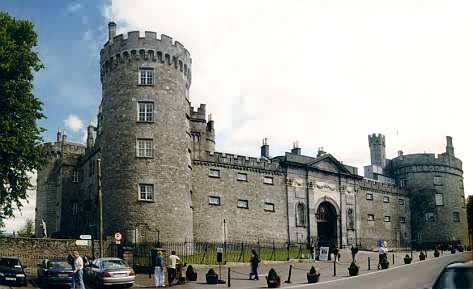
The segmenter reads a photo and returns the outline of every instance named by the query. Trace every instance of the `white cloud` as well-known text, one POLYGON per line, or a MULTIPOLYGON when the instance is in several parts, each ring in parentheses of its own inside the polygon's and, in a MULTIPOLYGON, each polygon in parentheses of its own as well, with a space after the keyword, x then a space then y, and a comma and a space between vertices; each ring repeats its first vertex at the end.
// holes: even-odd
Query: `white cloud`
POLYGON ((82 129, 84 128, 84 122, 77 116, 73 114, 70 114, 64 121, 66 127, 74 132, 78 132, 82 129))
POLYGON ((73 13, 78 11, 82 9, 82 7, 83 7, 81 3, 75 2, 77 3, 72 3, 68 6, 67 6, 66 10, 70 13, 73 13))
POLYGON ((217 150, 257 156, 261 139, 268 136, 273 156, 289 150, 293 140, 300 140, 303 152, 314 154, 317 147, 321 146, 345 163, 361 167, 369 162, 367 135, 374 132, 384 133, 387 138, 387 156, 394 157, 398 149, 403 149, 405 153, 424 152, 442 153, 445 149, 445 135, 453 135, 456 154, 463 160, 467 193, 473 186, 473 135, 469 131, 473 71, 473 40, 470 27, 473 27, 473 2, 464 0, 400 1, 350 0, 316 1, 307 0, 291 1, 253 1, 247 0, 231 1, 211 0, 193 1, 177 0, 173 1, 113 0, 113 7, 108 6, 103 9, 107 21, 112 14, 120 32, 132 30, 151 30, 172 36, 185 45, 193 57, 191 97, 194 107, 200 102, 207 103, 208 113, 213 113, 217 134, 217 150))

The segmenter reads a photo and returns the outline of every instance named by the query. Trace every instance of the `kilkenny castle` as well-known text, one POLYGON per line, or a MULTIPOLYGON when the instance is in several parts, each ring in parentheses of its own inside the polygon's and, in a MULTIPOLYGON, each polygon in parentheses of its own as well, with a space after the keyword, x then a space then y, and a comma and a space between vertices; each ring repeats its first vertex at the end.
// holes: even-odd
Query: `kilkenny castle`
POLYGON ((41 224, 45 224, 49 236, 74 237, 89 232, 98 237, 98 190, 102 190, 104 235, 109 236, 121 232, 128 243, 154 240, 171 241, 272 241, 282 243, 305 243, 343 247, 355 245, 373 249, 377 240, 385 240, 392 248, 406 248, 414 244, 434 244, 444 242, 467 242, 466 217, 461 161, 455 157, 451 138, 447 137, 447 152, 438 155, 426 154, 400 155, 390 161, 385 154, 386 141, 384 135, 369 135, 368 140, 372 163, 364 168, 364 176, 359 175, 358 168, 344 164, 321 148, 316 156, 305 156, 297 142, 285 155, 271 156, 268 141, 264 138, 259 158, 215 152, 215 124, 204 103, 197 107, 191 105, 189 94, 192 63, 191 55, 182 44, 165 35, 157 36, 155 32, 116 34, 116 24, 110 22, 108 39, 100 53, 100 74, 102 85, 102 97, 96 126, 89 125, 86 144, 70 143, 64 132, 58 131, 56 142, 44 144, 49 160, 38 174, 36 221, 37 235, 42 236, 41 224))

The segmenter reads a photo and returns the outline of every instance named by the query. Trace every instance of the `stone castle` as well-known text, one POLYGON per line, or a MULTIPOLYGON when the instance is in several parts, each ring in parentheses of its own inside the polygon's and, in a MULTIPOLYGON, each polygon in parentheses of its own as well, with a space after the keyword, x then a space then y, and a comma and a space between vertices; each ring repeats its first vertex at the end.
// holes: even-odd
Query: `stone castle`
POLYGON ((100 53, 100 67, 102 87, 102 99, 99 109, 97 127, 89 126, 86 145, 68 142, 65 134, 58 132, 56 142, 44 144, 49 161, 38 173, 36 219, 37 236, 42 236, 41 224, 45 222, 49 235, 60 237, 74 237, 86 233, 98 234, 98 190, 102 189, 104 234, 108 237, 119 231, 128 242, 156 240, 169 241, 266 241, 298 243, 314 243, 341 247, 355 245, 373 249, 377 240, 386 240, 390 247, 405 248, 415 243, 428 245, 450 242, 467 243, 467 225, 461 161, 455 155, 451 137, 447 137, 446 153, 402 155, 390 160, 385 157, 385 136, 378 134, 368 136, 372 164, 365 167, 364 177, 358 174, 358 169, 342 163, 330 154, 320 150, 316 156, 304 156, 297 142, 285 155, 271 157, 268 142, 264 138, 259 158, 216 152, 214 121, 206 115, 206 106, 192 107, 189 97, 192 62, 190 54, 182 44, 165 35, 158 38, 156 32, 145 32, 144 37, 137 31, 116 35, 116 24, 109 23, 109 38, 100 53))

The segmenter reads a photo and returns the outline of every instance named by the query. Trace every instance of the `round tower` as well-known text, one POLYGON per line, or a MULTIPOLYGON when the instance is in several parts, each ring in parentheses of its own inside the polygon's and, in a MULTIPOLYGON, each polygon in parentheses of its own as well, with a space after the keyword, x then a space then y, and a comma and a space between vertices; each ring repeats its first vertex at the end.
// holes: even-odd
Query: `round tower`
POLYGON ((127 36, 116 35, 116 24, 109 23, 109 39, 100 53, 102 92, 101 110, 99 117, 97 143, 101 149, 102 172, 104 232, 107 236, 117 232, 124 234, 126 241, 156 240, 159 236, 161 241, 177 241, 192 240, 193 228, 190 189, 191 180, 190 137, 189 122, 190 114, 189 89, 191 82, 191 56, 182 44, 165 35, 158 38, 156 33, 146 31, 143 38, 138 31, 128 32, 127 36))
POLYGON ((446 152, 438 155, 432 154, 417 154, 401 155, 391 161, 389 168, 399 185, 408 191, 410 197, 412 240, 417 244, 431 247, 443 243, 459 243, 468 244, 466 208, 463 181, 462 161, 453 155, 453 146, 451 137, 447 137, 447 143, 446 152))
POLYGON ((371 165, 376 165, 384 168, 386 159, 385 152, 385 136, 381 134, 373 134, 368 136, 370 150, 371 160, 371 165))

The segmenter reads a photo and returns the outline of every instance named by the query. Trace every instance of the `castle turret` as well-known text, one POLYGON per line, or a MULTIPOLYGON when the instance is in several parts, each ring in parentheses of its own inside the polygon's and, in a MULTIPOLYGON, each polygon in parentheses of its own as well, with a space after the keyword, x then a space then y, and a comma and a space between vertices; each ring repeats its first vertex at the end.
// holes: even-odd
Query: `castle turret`
POLYGON ((111 21, 108 25, 109 33, 109 39, 107 40, 112 41, 113 41, 113 39, 116 35, 116 23, 112 22, 111 21))
POLYGON ((379 167, 384 168, 386 162, 385 149, 385 136, 381 134, 373 134, 368 136, 370 150, 371 160, 371 165, 381 166, 379 167))
POLYGON ((208 152, 215 152, 215 134, 214 121, 211 114, 208 115, 208 119, 206 119, 206 104, 201 104, 197 109, 191 106, 190 109, 190 126, 192 141, 192 159, 200 159, 206 156, 208 152))
POLYGON ((93 148, 94 144, 94 139, 93 135, 94 127, 91 125, 90 124, 87 128, 87 139, 86 144, 87 150, 91 150, 93 148))
POLYGON ((454 157, 454 150, 452 138, 451 136, 447 136, 446 139, 447 144, 446 147, 446 151, 447 155, 452 156, 450 157, 454 157))
POLYGON ((109 40, 101 51, 100 56, 102 91, 100 130, 100 145, 102 153, 102 179, 104 206, 104 229, 106 236, 120 231, 128 241, 155 240, 159 232, 161 241, 179 241, 192 240, 193 230, 190 189, 191 179, 191 147, 189 91, 191 80, 191 68, 192 62, 189 52, 182 44, 165 35, 157 37, 157 33, 146 31, 142 37, 138 31, 128 32, 127 37, 121 34, 115 36, 116 25, 112 22, 109 26, 109 40))
POLYGON ((267 138, 264 138, 262 143, 261 150, 261 158, 265 158, 268 159, 270 158, 269 153, 269 146, 267 142, 267 138))

